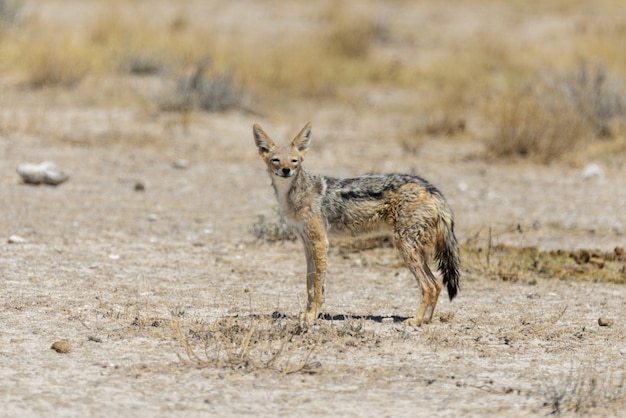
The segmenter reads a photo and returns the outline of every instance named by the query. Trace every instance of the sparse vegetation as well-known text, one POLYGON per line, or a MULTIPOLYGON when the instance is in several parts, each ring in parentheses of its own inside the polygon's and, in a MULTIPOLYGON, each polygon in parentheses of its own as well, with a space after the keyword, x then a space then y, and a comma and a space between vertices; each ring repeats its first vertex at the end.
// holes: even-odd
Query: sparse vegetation
POLYGON ((319 371, 319 366, 314 357, 314 351, 319 342, 320 334, 311 334, 296 321, 288 319, 277 313, 271 317, 264 319, 259 317, 249 318, 227 318, 221 319, 210 325, 196 325, 183 331, 179 321, 173 321, 172 326, 178 341, 183 345, 188 360, 199 367, 228 368, 251 372, 262 370, 269 370, 283 374, 299 373, 315 373, 319 371))
POLYGON ((513 82, 501 95, 496 97, 490 107, 492 121, 495 126, 495 132, 487 141, 488 150, 493 156, 502 157, 520 156, 548 163, 574 153, 587 146, 594 140, 610 138, 616 134, 615 128, 616 124, 623 124, 626 119, 626 93, 619 82, 599 63, 591 71, 585 63, 575 70, 550 76, 537 74, 522 82, 513 82))
POLYGON ((563 413, 573 413, 581 415, 590 414, 597 408, 608 407, 617 410, 623 408, 626 397, 626 377, 623 372, 607 369, 601 373, 591 370, 576 370, 565 376, 560 376, 558 380, 549 384, 543 389, 549 398, 543 406, 549 408, 552 415, 559 415, 563 413))
POLYGON ((256 222, 252 224, 249 230, 256 238, 266 242, 291 241, 295 240, 297 238, 291 227, 286 222, 284 218, 280 215, 278 207, 275 212, 275 219, 269 219, 264 215, 258 215, 256 222))
POLYGON ((82 80, 89 72, 92 64, 90 55, 84 45, 75 43, 68 38, 61 38, 52 44, 40 38, 31 40, 31 44, 26 47, 30 54, 23 56, 24 64, 28 69, 26 84, 34 88, 40 88, 53 86, 72 87, 82 80))
POLYGON ((170 92, 165 96, 160 98, 159 105, 160 109, 166 111, 189 111, 195 109, 211 112, 218 111, 223 111, 242 108, 244 101, 244 96, 235 86, 232 78, 226 75, 217 75, 211 78, 207 78, 207 73, 210 62, 210 59, 205 59, 200 61, 190 73, 178 80, 176 88, 174 92, 170 92))
POLYGON ((227 317, 208 324, 190 323, 182 324, 178 317, 173 320, 171 326, 176 338, 185 350, 186 360, 198 367, 225 368, 240 370, 246 373, 266 370, 284 375, 294 373, 315 374, 323 371, 323 366, 316 355, 317 350, 326 350, 330 347, 378 345, 381 338, 373 332, 364 329, 360 319, 341 318, 336 325, 329 319, 313 330, 300 322, 299 318, 293 318, 276 311, 270 315, 256 315, 248 317, 227 317))
POLYGON ((0 30, 10 26, 14 25, 23 7, 23 0, 0 0, 0 30))
MULTIPOLYGON (((381 18, 356 12, 347 6, 332 6, 323 11, 315 24, 319 27, 313 35, 284 38, 267 49, 258 49, 237 36, 221 43, 218 37, 194 27, 182 13, 159 25, 152 24, 138 25, 114 12, 102 15, 87 31, 58 32, 51 36, 45 24, 34 21, 10 34, 0 46, 5 57, 4 71, 21 73, 25 84, 34 88, 50 86, 72 87, 91 74, 104 75, 121 70, 132 75, 152 75, 161 77, 167 86, 173 78, 179 81, 155 96, 158 108, 165 111, 216 111, 248 109, 248 102, 262 100, 274 103, 277 97, 326 99, 342 96, 355 103, 346 87, 389 87, 405 89, 421 96, 420 105, 409 110, 419 113, 415 133, 398 132, 399 141, 408 151, 416 151, 425 137, 446 137, 463 133, 465 138, 483 138, 490 155, 495 158, 526 158, 545 164, 586 150, 594 140, 609 139, 619 144, 624 142, 622 130, 626 116, 626 97, 619 74, 601 61, 590 59, 569 70, 536 71, 536 66, 513 54, 505 40, 496 40, 480 34, 466 40, 465 46, 424 65, 405 58, 383 59, 376 52, 378 48, 393 45, 403 39, 381 18), (467 125, 480 127, 486 123, 493 127, 492 132, 478 133, 467 125)), ((14 20, 23 3, 9 0, 0 3, 0 13, 6 21, 14 20)), ((613 32, 607 30, 593 35, 604 40, 613 32)), ((606 145, 610 153, 624 149, 619 145, 606 145)), ((541 54, 539 47, 529 53, 541 54)))
POLYGON ((146 54, 135 54, 131 56, 122 64, 122 68, 129 73, 135 75, 155 75, 164 72, 164 66, 158 58, 152 55, 146 54))

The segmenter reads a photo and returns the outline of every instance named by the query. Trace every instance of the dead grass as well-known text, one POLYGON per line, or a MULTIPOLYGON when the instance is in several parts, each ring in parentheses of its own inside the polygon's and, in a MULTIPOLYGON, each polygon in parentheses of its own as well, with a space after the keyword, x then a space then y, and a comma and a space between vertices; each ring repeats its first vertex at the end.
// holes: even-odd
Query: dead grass
POLYGON ((553 382, 547 384, 543 390, 547 395, 547 399, 543 406, 550 409, 550 414, 557 415, 564 413, 573 413, 583 415, 592 413, 598 408, 609 408, 617 410, 623 407, 626 396, 626 376, 622 373, 613 370, 607 369, 600 373, 595 370, 572 370, 569 374, 560 376, 553 382))
POLYGON ((71 33, 61 33, 53 35, 44 32, 25 36, 19 36, 5 43, 4 53, 10 57, 14 65, 18 67, 23 76, 23 84, 33 88, 39 88, 55 86, 72 87, 81 81, 94 67, 94 56, 87 45, 75 39, 71 33))
MULTIPOLYGON (((1 70, 14 75, 28 87, 74 87, 88 76, 105 77, 113 74, 148 75, 160 77, 165 85, 179 84, 156 99, 159 110, 198 109, 212 111, 261 109, 269 103, 285 107, 289 100, 345 100, 355 106, 368 106, 359 94, 369 88, 396 88, 416 94, 414 103, 399 106, 399 111, 415 113, 415 128, 397 134, 403 147, 410 151, 418 150, 424 137, 452 136, 461 134, 465 137, 483 140, 490 156, 496 159, 524 158, 543 163, 561 160, 580 154, 600 157, 624 152, 626 101, 621 81, 626 73, 626 69, 617 57, 622 56, 623 26, 617 20, 601 25, 583 19, 570 35, 572 41, 556 53, 546 45, 529 42, 514 45, 508 37, 498 38, 487 32, 473 33, 432 60, 421 61, 410 55, 421 52, 411 43, 422 39, 402 38, 401 30, 380 16, 349 4, 326 4, 310 16, 313 29, 304 35, 283 38, 265 47, 241 34, 227 36, 193 24, 182 11, 166 18, 152 19, 138 5, 133 13, 120 11, 121 1, 90 25, 80 28, 56 28, 35 19, 25 21, 4 33, 0 53, 4 58, 1 70), (198 70, 205 57, 211 57, 211 67, 198 70), (193 74, 202 76, 195 89, 190 87, 193 74), (589 64, 580 64, 581 57, 589 64)), ((21 1, 0 3, 7 16, 15 16, 21 1)), ((511 8, 525 14, 530 6, 514 3, 511 8)), ((556 5, 539 9, 546 14, 557 13, 556 5)), ((576 5, 569 5, 569 13, 577 13, 576 5)))
POLYGON ((280 214, 279 209, 277 206, 273 217, 269 218, 263 215, 258 215, 256 221, 250 226, 249 231, 251 233, 260 240, 267 242, 292 241, 297 238, 292 229, 286 222, 284 218, 280 214))
POLYGON ((374 43, 384 37, 387 30, 382 24, 376 22, 371 16, 361 15, 357 14, 354 10, 348 10, 344 3, 338 5, 334 4, 327 8, 323 14, 323 19, 326 23, 328 27, 327 31, 322 38, 323 42, 331 53, 351 59, 364 60, 368 58, 374 43))
POLYGON ((616 137, 626 116, 626 93, 622 88, 622 83, 617 79, 599 62, 592 67, 583 62, 573 70, 563 72, 535 73, 521 81, 511 82, 489 105, 490 118, 495 127, 494 134, 486 138, 486 145, 491 155, 500 158, 519 156, 546 163, 561 159, 583 150, 596 140, 610 140, 616 137))
POLYGON ((181 359, 197 367, 224 368, 246 372, 268 371, 284 375, 295 373, 315 374, 322 371, 322 365, 316 355, 316 351, 325 345, 340 346, 351 346, 375 344, 378 338, 372 331, 365 331, 359 322, 347 319, 338 324, 329 321, 311 328, 301 323, 299 319, 286 316, 278 312, 268 315, 254 315, 247 317, 225 317, 209 323, 193 323, 179 317, 172 320, 171 327, 177 340, 181 345, 185 354, 181 359))
POLYGON ((461 246, 461 252, 463 267, 469 277, 487 277, 497 280, 512 282, 524 281, 532 285, 539 278, 567 280, 580 280, 604 283, 611 283, 622 284, 626 283, 626 253, 622 247, 615 247, 613 251, 603 251, 591 249, 581 249, 573 251, 558 250, 554 251, 541 251, 534 247, 521 248, 498 244, 493 242, 490 230, 486 234, 482 233, 471 239, 461 246))
POLYGON ((232 110, 241 110, 244 106, 245 97, 239 90, 229 75, 219 74, 207 75, 211 60, 207 58, 200 61, 189 73, 178 80, 176 88, 159 98, 159 109, 166 111, 175 111, 188 112, 197 109, 210 112, 232 110))
POLYGON ((489 105, 490 118, 495 128, 493 136, 487 136, 485 142, 489 155, 496 158, 522 157, 541 162, 548 163, 579 150, 580 146, 590 137, 591 133, 575 111, 559 91, 542 83, 538 79, 521 84, 516 81, 489 105))
POLYGON ((23 0, 0 0, 0 30, 13 26, 16 22, 23 7, 23 0))

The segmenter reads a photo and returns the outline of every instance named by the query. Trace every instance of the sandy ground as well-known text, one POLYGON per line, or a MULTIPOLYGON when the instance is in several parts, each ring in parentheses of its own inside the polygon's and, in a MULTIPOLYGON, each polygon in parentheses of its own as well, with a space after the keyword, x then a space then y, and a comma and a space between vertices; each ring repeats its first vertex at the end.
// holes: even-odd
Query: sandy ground
MULTIPOLYGON (((308 330, 298 329, 297 318, 305 301, 304 258, 299 242, 263 243, 249 232, 259 214, 273 220, 276 203, 266 173, 253 144, 251 125, 258 121, 279 143, 288 140, 310 119, 313 123, 313 143, 305 164, 309 170, 336 176, 351 176, 367 172, 406 172, 425 176, 445 194, 456 215, 458 241, 485 245, 490 227, 493 243, 547 250, 593 248, 610 251, 626 242, 626 165, 602 166, 602 175, 583 178, 583 165, 538 165, 484 161, 480 144, 463 138, 426 140, 417 153, 408 153, 394 135, 404 119, 380 110, 399 97, 388 91, 364 92, 365 105, 358 109, 339 104, 298 104, 290 114, 255 116, 240 113, 194 114, 185 130, 176 115, 149 112, 144 109, 80 106, 62 96, 119 83, 126 89, 144 89, 151 80, 86 80, 75 91, 37 100, 20 89, 7 88, 0 99, 0 197, 2 212, 0 219, 0 416, 39 416, 393 416, 541 416, 553 413, 615 416, 623 410, 626 393, 626 287, 592 280, 571 281, 527 275, 516 281, 495 280, 463 265, 460 294, 452 303, 441 297, 433 323, 414 330, 399 321, 413 314, 418 302, 418 288, 391 247, 348 252, 336 246, 331 249, 325 317, 308 330), (50 160, 71 172, 70 180, 56 187, 23 185, 15 170, 19 163, 50 160), (268 330, 270 336, 242 344, 249 330, 268 330), (275 365, 267 363, 267 352, 276 352, 275 341, 285 345, 275 365), (49 348, 57 341, 67 341, 71 351, 62 354, 49 348), (245 349, 253 358, 247 362, 233 361, 245 349), (611 320, 612 326, 598 326, 599 317, 611 320), (24 242, 8 242, 14 234, 24 242)), ((443 10, 418 7, 412 12, 426 21, 438 16, 442 25, 460 27, 455 36, 474 30, 443 10)), ((547 37, 561 22, 539 21, 544 30, 532 31, 520 23, 519 33, 547 37)), ((499 22, 494 5, 488 21, 499 22)), ((252 7, 249 19, 262 12, 252 7)))
MULTIPOLYGON (((560 392, 568 406, 582 396, 575 389, 579 380, 594 377, 603 387, 587 394, 600 406, 594 412, 611 416, 621 404, 610 400, 613 392, 624 395, 623 378, 626 357, 625 338, 626 289, 621 285, 539 279, 512 283, 471 276, 461 281, 462 292, 452 303, 442 299, 437 310, 442 319, 417 330, 392 321, 412 314, 417 304, 417 287, 390 247, 349 253, 331 250, 329 288, 324 314, 357 316, 349 321, 323 321, 309 332, 313 336, 327 328, 361 327, 364 338, 338 336, 316 348, 312 355, 317 372, 284 374, 262 368, 250 371, 227 367, 200 367, 186 356, 184 345, 176 336, 171 321, 180 317, 185 330, 235 316, 254 322, 255 315, 281 314, 296 319, 305 297, 303 256, 298 242, 264 244, 247 232, 259 213, 273 216, 274 199, 261 161, 257 159, 250 132, 251 118, 235 114, 199 116, 194 131, 161 147, 48 145, 43 138, 3 137, 0 191, 3 204, 1 251, 2 313, 0 395, 5 416, 43 415, 72 416, 121 414, 125 416, 254 415, 439 416, 523 416, 550 413, 560 392), (14 170, 18 163, 50 159, 72 172, 71 180, 57 187, 23 185, 14 170), (62 355, 50 349, 52 342, 68 340, 72 351, 62 355), (188 159, 189 167, 180 170, 172 165, 177 158, 188 159), (613 327, 598 327, 598 317, 614 319, 613 327), (9 235, 23 236, 26 243, 8 244, 9 235), (146 190, 134 190, 139 181, 146 190)), ((434 181, 447 196, 457 214, 460 242, 489 226, 502 231, 521 223, 528 232, 504 233, 497 242, 565 248, 590 246, 610 249, 620 243, 626 195, 620 179, 625 173, 607 171, 603 177, 582 182, 578 169, 495 165, 464 158, 457 143, 428 143, 417 157, 366 139, 344 141, 324 128, 324 115, 312 115, 318 124, 308 166, 338 175, 357 174, 357 166, 380 170, 415 171, 434 181)), ((294 127, 265 122, 268 131, 294 131, 294 127)))

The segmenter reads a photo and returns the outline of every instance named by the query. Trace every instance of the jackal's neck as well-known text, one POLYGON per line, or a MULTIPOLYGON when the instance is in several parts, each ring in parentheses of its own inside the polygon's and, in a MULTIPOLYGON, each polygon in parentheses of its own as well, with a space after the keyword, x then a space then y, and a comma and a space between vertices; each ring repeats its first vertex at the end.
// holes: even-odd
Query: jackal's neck
POLYGON ((292 177, 284 178, 276 176, 272 176, 272 184, 281 210, 283 214, 287 215, 296 209, 295 206, 294 196, 298 195, 298 190, 302 189, 306 184, 309 176, 301 167, 292 177))

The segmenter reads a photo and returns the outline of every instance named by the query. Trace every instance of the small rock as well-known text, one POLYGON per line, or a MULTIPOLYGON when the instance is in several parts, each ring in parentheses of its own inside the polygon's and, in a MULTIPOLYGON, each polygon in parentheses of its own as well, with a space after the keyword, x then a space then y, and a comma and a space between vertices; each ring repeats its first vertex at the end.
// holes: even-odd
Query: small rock
POLYGON ((439 317, 440 322, 445 323, 447 323, 451 321, 454 317, 454 313, 452 312, 444 312, 440 314, 439 317))
POLYGON ((176 159, 172 164, 173 168, 180 169, 185 169, 189 167, 189 163, 188 160, 182 159, 176 159))
POLYGON ((70 344, 66 341, 61 340, 61 341, 54 342, 50 348, 58 353, 62 353, 63 354, 68 353, 71 349, 70 344))
POLYGON ((28 241, 24 238, 20 236, 16 235, 11 235, 8 239, 8 243, 13 244, 22 244, 27 242, 28 241))
POLYGON ((613 325, 613 319, 603 318, 602 317, 598 319, 598 325, 601 326, 605 327, 609 327, 613 325))
POLYGON ((145 184, 141 181, 136 181, 134 185, 134 190, 137 191, 145 191, 145 184))
POLYGON ((582 173, 582 178, 585 180, 590 179, 596 177, 601 178, 605 175, 603 171, 598 165, 594 163, 589 163, 591 164, 586 165, 583 170, 582 173))
POLYGON ((18 165, 17 170, 18 173, 24 182, 30 184, 40 184, 57 185, 62 183, 69 179, 69 172, 58 167, 52 161, 45 161, 39 164, 25 163, 18 165))

